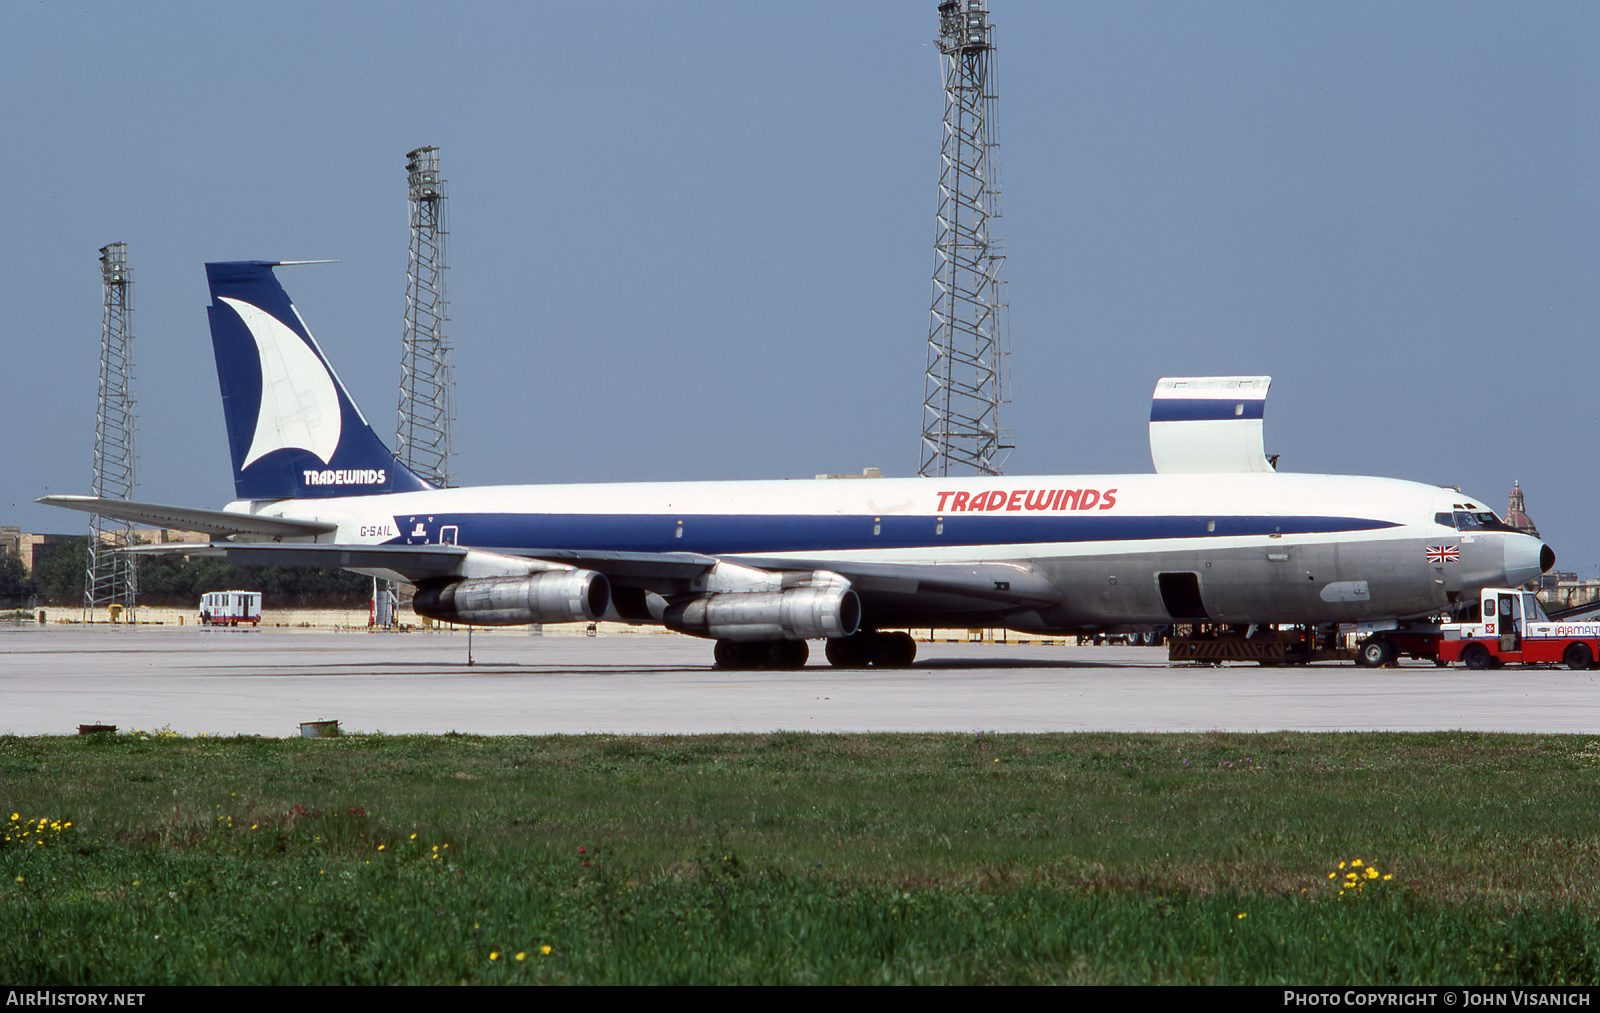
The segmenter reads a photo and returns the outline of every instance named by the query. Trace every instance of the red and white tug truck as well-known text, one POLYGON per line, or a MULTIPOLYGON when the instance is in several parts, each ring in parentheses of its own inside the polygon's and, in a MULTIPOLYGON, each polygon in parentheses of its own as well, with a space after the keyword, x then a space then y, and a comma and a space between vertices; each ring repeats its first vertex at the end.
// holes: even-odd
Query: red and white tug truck
POLYGON ((1600 622, 1576 622, 1551 620, 1544 612, 1533 592, 1518 588, 1484 588, 1477 603, 1463 612, 1460 621, 1373 633, 1358 648, 1358 662, 1369 666, 1386 664, 1400 654, 1433 660, 1438 666, 1459 662, 1469 669, 1498 668, 1506 664, 1563 664, 1574 670, 1594 667, 1600 656, 1600 622))

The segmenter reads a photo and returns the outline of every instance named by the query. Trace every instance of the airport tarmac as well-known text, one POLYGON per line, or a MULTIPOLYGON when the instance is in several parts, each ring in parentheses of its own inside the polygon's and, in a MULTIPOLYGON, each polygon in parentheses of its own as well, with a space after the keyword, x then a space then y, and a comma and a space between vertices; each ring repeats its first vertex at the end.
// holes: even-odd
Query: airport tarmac
POLYGON ((533 636, 524 631, 477 633, 469 668, 466 633, 22 625, 0 627, 0 734, 58 735, 90 722, 184 734, 293 736, 302 722, 337 719, 346 732, 520 734, 765 732, 1078 731, 1447 730, 1600 733, 1600 672, 1542 668, 1475 672, 1413 663, 1382 671, 1330 664, 1293 668, 1167 666, 1164 649, 921 642, 916 666, 907 670, 837 670, 827 666, 817 643, 809 667, 791 672, 724 672, 711 667, 711 643, 674 635, 533 636))

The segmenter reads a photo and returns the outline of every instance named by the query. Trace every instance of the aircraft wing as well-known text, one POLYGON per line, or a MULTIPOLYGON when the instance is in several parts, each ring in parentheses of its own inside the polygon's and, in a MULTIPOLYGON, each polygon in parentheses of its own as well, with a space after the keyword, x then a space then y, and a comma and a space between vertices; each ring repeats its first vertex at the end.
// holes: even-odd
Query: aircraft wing
POLYGON ((617 585, 639 587, 665 594, 689 590, 681 583, 702 575, 724 558, 741 566, 780 572, 827 571, 846 577, 856 591, 864 596, 934 594, 981 601, 992 605, 1031 606, 1059 603, 1062 594, 1037 567, 1027 562, 935 563, 871 563, 821 559, 763 558, 742 555, 722 557, 689 552, 652 553, 644 552, 520 549, 517 555, 599 571, 617 585))
POLYGON ((849 579, 853 588, 865 597, 923 594, 936 594, 1006 605, 1030 606, 1055 604, 1061 600, 1061 592, 1034 564, 1017 561, 966 563, 877 563, 819 560, 768 559, 740 557, 739 562, 744 565, 776 570, 820 569, 835 572, 849 579))
MULTIPOLYGON (((519 559, 598 571, 615 584, 671 594, 688 590, 688 582, 703 575, 720 561, 719 557, 691 552, 664 553, 562 549, 521 549, 501 552, 450 545, 400 545, 220 542, 207 545, 175 543, 128 548, 137 554, 180 554, 219 557, 234 565, 328 567, 390 571, 411 582, 469 575, 468 555, 501 559, 513 567, 519 559)), ((1027 562, 935 563, 867 563, 827 559, 759 558, 739 556, 738 565, 783 572, 822 570, 842 574, 859 594, 872 600, 925 594, 964 600, 986 608, 1047 605, 1059 602, 1062 594, 1039 568, 1027 562)))
POLYGON ((401 547, 345 544, 267 543, 221 543, 206 544, 173 543, 133 547, 122 550, 141 555, 184 555, 223 558, 228 564, 250 566, 284 566, 390 570, 410 581, 456 575, 470 550, 463 547, 432 545, 401 547))
POLYGON ((566 564, 603 573, 614 582, 622 585, 645 586, 661 581, 687 580, 702 575, 719 561, 718 557, 690 552, 673 552, 661 553, 645 552, 530 549, 517 550, 517 554, 541 560, 566 564))
POLYGON ((519 550, 501 553, 452 545, 395 545, 261 542, 253 543, 222 542, 204 545, 177 543, 133 547, 123 551, 145 555, 174 554, 219 557, 234 565, 261 566, 293 566, 391 571, 410 582, 442 577, 466 576, 469 554, 485 559, 500 558, 512 567, 519 558, 598 571, 619 584, 653 588, 699 577, 719 561, 714 557, 687 552, 661 553, 611 551, 589 552, 577 550, 519 550))
POLYGON ((78 495, 53 495, 40 498, 37 502, 96 514, 101 516, 140 524, 220 535, 241 534, 270 537, 304 537, 328 533, 338 529, 334 523, 287 519, 222 511, 162 505, 78 495))

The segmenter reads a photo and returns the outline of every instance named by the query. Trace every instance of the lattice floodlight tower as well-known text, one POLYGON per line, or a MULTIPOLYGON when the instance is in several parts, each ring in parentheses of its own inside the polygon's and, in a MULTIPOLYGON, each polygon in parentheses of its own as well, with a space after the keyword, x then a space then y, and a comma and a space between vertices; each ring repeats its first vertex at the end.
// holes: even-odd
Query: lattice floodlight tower
POLYGON ((446 196, 445 181, 440 178, 438 148, 426 145, 406 153, 410 210, 410 245, 405 313, 396 455, 416 473, 441 488, 449 484, 451 389, 450 343, 444 329, 449 318, 445 287, 446 196))
POLYGON ((990 237, 991 221, 999 216, 999 166, 994 114, 995 110, 993 32, 984 0, 945 0, 938 5, 941 28, 939 43, 945 88, 945 106, 936 249, 920 467, 922 476, 961 474, 998 475, 1011 442, 998 423, 998 409, 1002 401, 1006 349, 1004 288, 997 275, 1004 258, 1003 246, 990 237))
MULTIPOLYGON (((100 248, 104 302, 98 406, 94 453, 93 496, 128 500, 135 484, 134 453, 135 419, 132 392, 131 272, 126 261, 126 243, 117 242, 100 248)), ((135 556, 115 550, 134 543, 132 523, 108 519, 91 514, 87 553, 84 608, 88 614, 101 607, 120 606, 130 620, 137 592, 137 573, 135 556)))

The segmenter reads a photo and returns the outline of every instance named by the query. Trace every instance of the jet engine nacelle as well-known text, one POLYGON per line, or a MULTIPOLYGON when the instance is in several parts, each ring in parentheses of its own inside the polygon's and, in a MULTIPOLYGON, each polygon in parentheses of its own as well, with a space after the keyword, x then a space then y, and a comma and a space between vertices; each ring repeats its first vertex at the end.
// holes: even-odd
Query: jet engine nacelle
POLYGON ((717 593, 668 606, 662 621, 668 629, 701 637, 742 641, 796 640, 843 637, 856 633, 862 615, 858 597, 840 577, 833 580, 794 587, 781 591, 735 592, 717 593))
POLYGON ((608 609, 610 602, 610 586, 606 576, 594 571, 574 569, 542 572, 521 576, 471 578, 439 586, 420 588, 411 603, 417 615, 440 621, 472 625, 499 626, 590 621, 598 620, 608 609))

